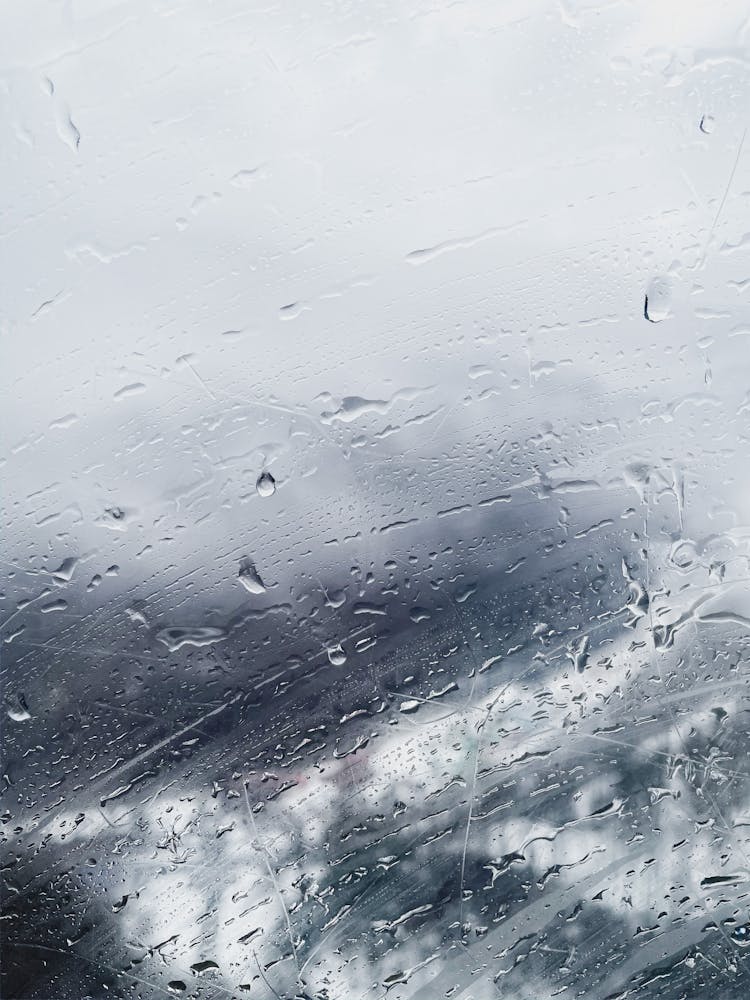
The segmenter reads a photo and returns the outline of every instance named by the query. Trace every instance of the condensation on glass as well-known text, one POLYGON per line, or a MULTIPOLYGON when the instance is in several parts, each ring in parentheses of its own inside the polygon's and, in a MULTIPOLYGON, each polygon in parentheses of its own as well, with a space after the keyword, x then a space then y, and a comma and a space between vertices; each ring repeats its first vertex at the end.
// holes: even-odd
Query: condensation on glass
POLYGON ((750 21, 745 3, 427 0, 263 5, 192 0, 32 0, 4 7, 0 34, 2 353, 2 996, 22 1000, 185 997, 332 1000, 540 1000, 550 998, 746 998, 750 991, 750 665, 750 146, 750 21))

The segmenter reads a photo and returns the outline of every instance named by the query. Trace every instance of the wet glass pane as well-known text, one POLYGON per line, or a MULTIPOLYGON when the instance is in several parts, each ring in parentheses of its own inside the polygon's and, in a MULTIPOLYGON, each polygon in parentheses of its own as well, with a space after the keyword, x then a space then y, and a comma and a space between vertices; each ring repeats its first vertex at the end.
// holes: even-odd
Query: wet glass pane
POLYGON ((238 0, 32 0, 3 6, 0 36, 2 349, 2 996, 11 1000, 191 999, 546 1000, 553 998, 746 998, 750 993, 750 664, 750 146, 750 24, 746 3, 425 0, 254 5, 238 0))

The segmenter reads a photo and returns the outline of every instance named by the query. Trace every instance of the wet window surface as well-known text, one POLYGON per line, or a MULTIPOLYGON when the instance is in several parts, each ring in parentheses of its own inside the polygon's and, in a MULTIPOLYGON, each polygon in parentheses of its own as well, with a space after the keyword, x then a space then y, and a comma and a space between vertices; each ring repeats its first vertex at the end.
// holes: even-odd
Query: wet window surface
POLYGON ((255 4, 190 0, 29 0, 4 6, 0 36, 2 348, 2 996, 8 1000, 147 1000, 173 995, 203 1000, 486 1000, 746 998, 750 993, 750 587, 750 25, 746 3, 544 1, 255 4))

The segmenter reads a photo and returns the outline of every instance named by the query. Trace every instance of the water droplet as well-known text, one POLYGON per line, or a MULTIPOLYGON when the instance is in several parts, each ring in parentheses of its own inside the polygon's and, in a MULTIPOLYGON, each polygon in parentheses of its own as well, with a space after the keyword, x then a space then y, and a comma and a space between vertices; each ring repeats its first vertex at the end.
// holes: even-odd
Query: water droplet
POLYGON ((209 627, 172 626, 162 629, 156 634, 156 639, 164 643, 171 652, 175 652, 185 645, 191 645, 199 647, 209 645, 222 640, 226 637, 226 632, 223 628, 209 627))
POLYGON ((184 981, 178 980, 172 980, 167 985, 169 991, 176 993, 180 993, 186 991, 187 987, 184 981))
POLYGON ((429 611, 423 607, 415 606, 410 609, 409 614, 411 621, 415 623, 419 623, 423 621, 429 620, 431 616, 429 611))
POLYGON ((266 588, 253 562, 246 557, 241 560, 238 578, 243 587, 250 593, 257 595, 262 594, 266 592, 266 588))
POLYGON ((27 721, 32 718, 31 714, 29 710, 23 692, 16 695, 14 702, 7 706, 7 712, 8 716, 12 721, 19 722, 27 721))
POLYGON ((590 638, 586 635, 569 645, 567 652, 568 656, 578 673, 583 673, 588 663, 590 638))
POLYGON ((62 563, 59 568, 52 572, 52 576, 55 583, 59 585, 64 585, 70 581, 78 561, 77 557, 67 557, 62 563))
POLYGON ((627 582, 628 592, 626 603, 626 608, 629 614, 629 618, 622 623, 628 628, 635 628, 638 621, 648 613, 649 603, 649 597, 644 587, 634 576, 624 559, 621 559, 621 571, 624 578, 627 582))
POLYGON ((332 591, 325 591, 326 596, 325 605, 330 608, 337 609, 341 607, 346 601, 346 593, 342 590, 336 590, 332 591))
POLYGON ((710 134, 713 132, 715 124, 715 120, 713 116, 709 114, 702 116, 699 127, 704 134, 710 134))
POLYGON ((736 928, 735 928, 731 935, 733 941, 741 947, 746 947, 750 946, 750 924, 745 924, 736 928))
POLYGON ((276 483, 274 478, 270 472, 264 471, 259 477, 256 483, 256 488, 259 495, 265 498, 272 496, 275 492, 276 488, 276 483))
POLYGON ((671 294, 670 284, 666 277, 661 276, 653 279, 647 289, 644 302, 644 316, 649 322, 656 323, 661 322, 670 315, 669 310, 671 294))
POLYGON ((135 601, 132 607, 125 608, 125 613, 130 620, 135 624, 138 624, 148 626, 148 620, 143 609, 143 602, 135 601))
POLYGON ((219 970, 219 965, 214 961, 206 960, 195 963, 190 966, 191 971, 196 974, 199 975, 211 970, 219 970))
POLYGON ((341 644, 337 644, 329 647, 328 646, 327 653, 329 661, 333 666, 341 666, 346 662, 347 656, 341 644))
POLYGON ((59 136, 69 147, 75 151, 79 148, 81 137, 80 132, 67 111, 61 108, 57 122, 57 128, 59 136))

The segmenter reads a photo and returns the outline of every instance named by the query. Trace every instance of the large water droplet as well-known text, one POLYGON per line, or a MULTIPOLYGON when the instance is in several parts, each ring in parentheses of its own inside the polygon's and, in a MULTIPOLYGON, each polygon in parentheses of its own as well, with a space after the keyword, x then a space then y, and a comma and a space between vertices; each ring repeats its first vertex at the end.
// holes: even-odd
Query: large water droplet
POLYGON ((568 648, 568 656, 578 673, 582 673, 588 664, 589 656, 589 637, 586 635, 570 644, 568 648))
POLYGON ((219 970, 219 966, 214 960, 205 960, 194 963, 190 967, 192 972, 197 975, 201 975, 209 971, 214 971, 219 970))
POLYGON ((337 609, 341 607, 346 601, 346 593, 342 590, 335 590, 331 591, 325 591, 326 596, 325 605, 330 608, 337 609))
POLYGON ((671 294, 670 284, 667 278, 662 276, 653 279, 647 289, 644 302, 644 316, 649 322, 656 323, 660 322, 669 316, 669 310, 671 294))
POLYGON ((19 722, 28 721, 32 717, 27 705, 23 693, 19 693, 7 708, 8 717, 15 722, 19 722))
POLYGON ((266 588, 253 562, 246 557, 241 560, 238 578, 243 587, 250 593, 257 595, 262 594, 266 592, 266 588))
POLYGON ((175 626, 162 629, 156 634, 156 639, 164 643, 171 652, 175 652, 185 645, 191 645, 199 647, 210 645, 226 638, 226 631, 221 628, 206 626, 175 626))
POLYGON ((256 488, 259 495, 264 498, 272 496, 275 492, 276 488, 276 483, 274 478, 270 472, 264 470, 256 481, 256 488))
POLYGON ((327 652, 329 662, 334 666, 341 666, 345 663, 347 658, 346 653, 341 644, 338 644, 328 647, 327 652))
POLYGON ((53 571, 52 576, 55 583, 61 585, 70 582, 74 571, 78 561, 78 557, 69 557, 65 559, 57 570, 53 571))

